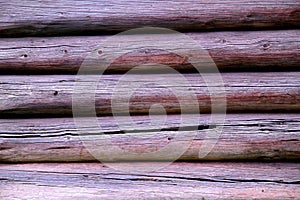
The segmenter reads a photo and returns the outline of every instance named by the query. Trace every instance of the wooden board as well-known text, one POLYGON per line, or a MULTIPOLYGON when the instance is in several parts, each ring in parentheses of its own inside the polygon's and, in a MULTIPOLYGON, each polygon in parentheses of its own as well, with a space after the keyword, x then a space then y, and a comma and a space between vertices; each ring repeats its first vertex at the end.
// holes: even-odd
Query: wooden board
POLYGON ((208 2, 205 0, 184 0, 160 1, 116 0, 108 2, 103 0, 73 1, 69 0, 59 1, 34 1, 26 3, 20 0, 10 0, 12 1, 1 2, 0 29, 0 36, 11 36, 46 35, 59 35, 66 34, 70 35, 81 34, 97 34, 109 31, 119 31, 137 27, 154 26, 165 27, 180 30, 208 30, 252 28, 254 29, 269 28, 280 28, 299 27, 300 23, 299 18, 299 14, 300 4, 298 0, 254 0, 250 2, 246 0, 215 0, 208 2))
MULTIPOLYGON (((219 69, 222 71, 258 71, 299 70, 300 62, 300 49, 299 30, 281 30, 279 31, 253 31, 231 32, 188 33, 188 35, 202 46, 203 49, 207 50, 219 69)), ((81 37, 19 38, 4 38, 0 39, 0 73, 4 74, 13 73, 71 73, 76 74, 85 57, 91 53, 94 49, 99 48, 99 44, 109 36, 81 37)), ((123 73, 133 68, 134 66, 146 63, 160 63, 171 67, 177 70, 186 71, 192 70, 193 66, 188 63, 189 56, 183 58, 173 53, 155 50, 146 45, 143 49, 137 47, 130 53, 120 57, 107 69, 106 73, 123 73)), ((177 43, 182 44, 177 50, 188 55, 190 54, 186 48, 185 41, 177 40, 177 43)), ((129 41, 134 45, 137 36, 123 36, 122 41, 125 43, 129 41)), ((110 51, 117 53, 122 49, 114 48, 110 51)), ((150 71, 155 70, 150 66, 144 69, 150 71)), ((144 35, 139 37, 144 37, 144 42, 150 39, 144 35)), ((166 36, 169 39, 175 36, 170 35, 166 36)), ((96 70, 91 67, 92 72, 96 70)), ((100 62, 99 67, 102 67, 100 62)))
MULTIPOLYGON (((97 114, 102 115, 107 115, 112 113, 112 106, 115 114, 124 114, 129 112, 132 114, 148 114, 152 105, 157 104, 162 105, 167 113, 198 113, 197 109, 199 105, 200 113, 207 113, 211 111, 211 104, 214 103, 214 112, 223 111, 222 89, 219 83, 215 83, 216 74, 207 73, 209 74, 202 74, 206 81, 210 82, 210 90, 213 91, 210 99, 209 89, 200 74, 186 74, 182 77, 175 74, 130 74, 125 76, 119 75, 102 75, 97 88, 97 82, 91 81, 100 77, 96 75, 81 76, 76 79, 75 76, 69 75, 25 76, 2 76, 0 82, 0 98, 1 102, 0 109, 0 115, 2 118, 22 116, 36 116, 41 115, 48 116, 72 116, 72 94, 76 94, 76 100, 73 99, 73 106, 80 107, 82 114, 89 115, 94 112, 92 106, 95 105, 97 114), (95 102, 92 101, 93 98, 92 93, 95 93, 95 102), (76 92, 75 90, 75 81, 78 85, 76 92), (94 84, 96 88, 93 90, 94 84), (129 104, 125 103, 129 100, 129 104)), ((278 72, 276 73, 223 73, 222 76, 225 88, 227 104, 227 112, 300 112, 300 72, 278 72)), ((159 114, 164 110, 154 109, 153 112, 159 114)))
MULTIPOLYGON (((198 156, 201 145, 209 139, 204 135, 212 135, 209 131, 219 127, 222 124, 216 124, 215 127, 210 127, 211 123, 210 115, 188 115, 170 115, 166 117, 166 122, 159 126, 151 122, 148 116, 121 117, 116 120, 112 117, 101 117, 97 119, 102 129, 87 124, 84 133, 81 129, 77 129, 72 118, 18 119, 0 119, 0 162, 61 162, 84 161, 92 161, 96 159, 89 152, 86 147, 90 150, 94 150, 101 146, 107 145, 107 135, 112 143, 129 152, 141 153, 150 152, 155 152, 171 142, 176 138, 176 141, 184 141, 188 139, 185 136, 188 132, 189 127, 197 126, 198 130, 187 151, 181 156, 180 160, 202 160, 206 161, 217 160, 296 160, 300 159, 300 114, 227 114, 222 133, 218 139, 216 144, 210 153, 205 158, 199 158, 198 156), (95 139, 95 143, 81 143, 87 138, 77 135, 85 133, 83 135, 96 134, 104 133, 103 137, 98 135, 95 139), (182 123, 182 119, 189 119, 187 123, 182 123)), ((129 160, 141 160, 146 158, 142 156, 133 156, 126 158, 129 160)), ((169 160, 171 155, 165 154, 158 159, 160 160, 169 160)), ((113 152, 107 148, 107 155, 113 155, 113 152)), ((115 160, 121 159, 118 155, 115 160)))
MULTIPOLYGON (((166 167, 155 172, 147 173, 128 173, 111 169, 99 163, 81 163, 59 164, 53 163, 51 164, 28 164, 10 165, 4 164, 0 165, 0 195, 1 199, 83 199, 129 199, 166 199, 170 198, 205 199, 238 199, 242 200, 247 199, 296 199, 300 196, 299 183, 299 172, 300 168, 299 164, 291 163, 174 163, 166 167)), ((141 166, 154 165, 157 163, 140 163, 141 166)), ((120 163, 123 165, 130 165, 130 163, 120 163)))

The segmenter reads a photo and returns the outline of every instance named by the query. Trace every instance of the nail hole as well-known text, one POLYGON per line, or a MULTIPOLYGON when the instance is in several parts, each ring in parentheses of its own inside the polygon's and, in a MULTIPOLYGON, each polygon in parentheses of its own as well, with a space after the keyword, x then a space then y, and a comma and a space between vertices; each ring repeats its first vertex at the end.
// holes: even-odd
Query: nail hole
POLYGON ((58 91, 54 91, 53 95, 54 93, 54 96, 58 95, 58 91))
POLYGON ((172 138, 170 137, 166 138, 170 141, 172 138))
POLYGON ((264 49, 264 50, 269 49, 267 48, 271 45, 267 43, 266 43, 262 45, 264 49))
POLYGON ((65 53, 69 53, 68 52, 66 49, 62 51, 65 53))
POLYGON ((21 55, 22 58, 27 58, 29 56, 26 54, 21 55))
POLYGON ((261 191, 264 192, 264 190, 261 191))
POLYGON ((98 50, 98 54, 101 55, 103 53, 102 50, 98 50))

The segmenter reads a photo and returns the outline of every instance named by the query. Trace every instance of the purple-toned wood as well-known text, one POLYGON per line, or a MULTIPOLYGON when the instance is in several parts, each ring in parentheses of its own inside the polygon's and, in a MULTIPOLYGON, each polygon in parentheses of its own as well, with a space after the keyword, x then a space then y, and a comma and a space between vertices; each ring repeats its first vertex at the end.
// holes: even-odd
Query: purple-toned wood
MULTIPOLYGON (((55 163, 37 164, 0 165, 1 180, 0 181, 0 196, 4 199, 44 199, 129 199, 149 199, 147 198, 160 199, 184 198, 191 199, 235 199, 239 200, 250 199, 263 199, 267 200, 280 199, 296 199, 300 196, 299 185, 299 164, 291 163, 186 163, 180 162, 172 164, 155 172, 147 173, 129 173, 117 171, 107 167, 99 163, 77 163, 59 164, 55 163)), ((155 165, 157 163, 139 163, 140 167, 151 165, 155 165)), ((130 163, 120 163, 123 165, 130 165, 130 163)))
POLYGON ((207 2, 207 0, 170 0, 164 1, 114 0, 108 1, 102 0, 72 1, 74 0, 31 1, 25 3, 21 0, 1 1, 0 28, 0 36, 55 35, 70 34, 68 35, 81 34, 97 34, 112 31, 121 31, 136 27, 153 26, 165 27, 180 30, 195 30, 199 31, 208 30, 252 28, 254 29, 271 28, 280 28, 299 27, 300 23, 299 18, 300 4, 298 0, 254 0, 250 1, 246 0, 214 0, 207 2))
MULTIPOLYGON (((200 44, 198 45, 207 50, 219 69, 222 71, 241 71, 245 70, 252 71, 299 70, 300 62, 300 42, 299 37, 300 31, 296 30, 281 30, 279 31, 260 31, 226 32, 194 33, 186 34, 200 44)), ((86 56, 90 54, 94 49, 99 48, 99 43, 109 36, 103 36, 85 37, 81 37, 19 38, 4 38, 0 39, 0 73, 29 73, 76 73, 86 56)), ((138 47, 134 48, 134 45, 140 46, 140 43, 135 44, 134 39, 137 36, 124 36, 124 43, 130 39, 132 48, 136 50, 120 57, 108 68, 106 72, 111 73, 123 73, 133 68, 134 66, 146 63, 160 63, 178 70, 189 71, 194 67, 187 62, 188 57, 182 58, 175 54, 162 51, 147 49, 146 45, 142 50, 138 47)), ((182 49, 176 49, 188 54, 184 41, 177 40, 178 44, 182 43, 182 49)), ((149 72, 154 71, 153 67, 150 66, 144 69, 149 72)), ((111 49, 111 52, 120 52, 120 49, 111 49)), ((150 37, 144 37, 145 41, 150 37)), ((174 37, 170 35, 167 37, 174 37)))
MULTIPOLYGON (((200 160, 204 161, 221 160, 265 160, 269 161, 280 160, 287 160, 294 161, 300 158, 300 149, 299 145, 300 141, 300 114, 228 114, 225 121, 223 131, 211 152, 205 158, 199 158, 198 156, 201 145, 205 142, 204 136, 208 131, 211 124, 210 115, 200 115, 200 121, 198 115, 168 115, 165 122, 161 127, 150 125, 150 118, 147 116, 141 116, 123 117, 117 120, 112 117, 103 117, 97 118, 102 129, 86 126, 85 134, 92 133, 104 133, 103 137, 97 136, 93 144, 81 142, 85 140, 85 136, 80 138, 78 134, 83 132, 77 129, 72 118, 19 119, 0 119, 0 162, 59 162, 92 161, 97 160, 87 151, 96 149, 101 145, 105 145, 105 139, 110 136, 110 141, 126 151, 142 153, 149 152, 155 152, 169 143, 176 137, 177 141, 181 142, 187 139, 185 136, 189 127, 198 126, 199 128, 192 143, 187 151, 181 156, 180 160, 200 160), (181 117, 185 119, 189 118, 188 124, 182 124, 181 117), (182 131, 177 131, 180 127, 182 131), (88 144, 88 148, 84 144, 88 144)), ((159 160, 167 160, 171 159, 168 154, 160 156, 159 160)), ((127 158, 130 160, 138 160, 145 159, 140 156, 127 158)), ((114 155, 116 160, 122 158, 114 155)), ((107 149, 107 153, 114 153, 107 149)), ((216 124, 217 127, 221 127, 221 124, 216 124)))
MULTIPOLYGON (((118 114, 125 113, 129 110, 133 114, 148 114, 150 107, 154 104, 160 104, 165 107, 166 113, 178 113, 181 111, 189 113, 195 112, 195 105, 199 105, 200 113, 206 113, 211 111, 211 99, 218 105, 215 108, 217 113, 222 107, 223 103, 216 91, 222 93, 221 87, 221 83, 213 83, 210 87, 215 89, 215 98, 210 99, 210 94, 206 84, 199 74, 185 74, 185 78, 179 77, 175 74, 132 74, 124 77, 121 75, 106 75, 102 76, 99 82, 99 87, 93 92, 93 85, 97 86, 97 82, 89 81, 99 77, 96 75, 85 75, 78 77, 71 75, 2 76, 0 82, 1 86, 0 91, 0 115, 3 117, 29 115, 36 116, 41 115, 48 116, 72 116, 72 96, 75 92, 75 85, 76 79, 80 89, 81 85, 87 85, 84 91, 76 91, 76 101, 79 106, 83 108, 90 108, 94 105, 91 101, 92 96, 86 97, 86 94, 91 94, 95 92, 95 100, 96 112, 101 115, 107 115, 112 113, 112 99, 115 101, 113 106, 118 114), (124 105, 129 98, 129 107, 124 105), (124 81, 119 82, 122 77, 124 81)), ((222 73, 227 104, 227 112, 296 112, 300 111, 300 72, 275 72, 273 73, 222 73)), ((207 80, 213 80, 216 75, 210 73, 205 75, 207 80)), ((84 110, 84 114, 88 114, 84 110)))

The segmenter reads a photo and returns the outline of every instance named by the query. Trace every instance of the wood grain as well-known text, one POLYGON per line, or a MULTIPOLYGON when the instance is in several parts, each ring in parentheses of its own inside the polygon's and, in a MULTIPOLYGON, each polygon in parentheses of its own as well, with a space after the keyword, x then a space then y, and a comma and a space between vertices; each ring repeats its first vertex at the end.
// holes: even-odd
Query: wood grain
POLYGON ((208 30, 254 28, 252 29, 273 28, 279 28, 300 27, 299 15, 300 3, 296 0, 267 0, 263 1, 255 0, 250 2, 246 0, 215 0, 208 2, 204 0, 184 0, 160 1, 116 0, 108 2, 103 0, 73 1, 69 0, 59 1, 34 1, 26 3, 20 0, 12 0, 7 2, 1 2, 0 29, 0 36, 17 36, 40 35, 61 35, 65 34, 70 35, 97 34, 110 31, 121 31, 136 27, 155 26, 170 28, 180 30, 195 30, 199 31, 208 30))
MULTIPOLYGON (((188 33, 187 35, 197 42, 202 49, 207 50, 209 54, 216 64, 220 71, 256 71, 299 70, 300 62, 300 49, 299 30, 286 30, 282 31, 253 31, 231 32, 188 33)), ((76 73, 86 56, 90 54, 94 49, 101 48, 100 43, 110 37, 102 36, 86 37, 80 36, 78 37, 22 38, 4 38, 0 39, 0 73, 19 73, 23 74, 42 73, 76 73)), ((180 71, 189 71, 194 68, 188 61, 190 55, 186 47, 186 41, 176 40, 181 49, 177 49, 188 56, 184 58, 172 53, 161 50, 153 49, 145 44, 144 48, 137 47, 131 52, 120 57, 108 67, 106 73, 123 73, 138 65, 149 63, 158 63, 166 65, 180 71)), ((137 45, 135 40, 137 36, 119 36, 124 44, 130 42, 131 46, 137 45)), ((112 47, 111 52, 119 53, 122 49, 112 47)), ((172 40, 173 35, 163 35, 168 41, 172 40)), ((150 40, 146 35, 140 35, 146 41, 150 40)), ((145 70, 149 71, 154 70, 150 65, 145 70)), ((166 40, 158 36, 157 41, 166 40)), ((104 64, 100 62, 97 66, 101 68, 104 64)), ((91 67, 89 71, 93 72, 96 70, 91 67)), ((201 61, 202 58, 193 58, 201 61)), ((156 65, 155 69, 158 69, 156 65)))
POLYGON ((107 115, 111 114, 113 109, 114 114, 125 114, 129 112, 132 114, 148 114, 154 104, 160 104, 165 109, 152 109, 153 113, 161 114, 162 112, 173 113, 198 113, 197 109, 199 108, 201 113, 206 113, 211 112, 211 105, 214 105, 214 112, 223 112, 224 104, 223 100, 227 100, 227 112, 300 112, 300 72, 278 72, 276 73, 221 73, 224 84, 225 98, 222 98, 223 94, 222 90, 221 83, 215 82, 216 78, 216 74, 202 74, 205 79, 199 74, 185 74, 183 77, 176 74, 129 74, 125 76, 119 75, 102 75, 98 82, 99 75, 85 75, 76 77, 71 75, 23 76, 2 76, 0 82, 0 116, 5 118, 16 116, 36 116, 41 115, 48 116, 72 116, 72 104, 77 112, 87 116, 94 113, 92 105, 95 105, 97 115, 107 115), (211 97, 205 81, 210 84, 211 97), (95 101, 93 101, 93 93, 95 93, 95 101))
MULTIPOLYGON (((174 163, 164 168, 154 172, 142 173, 128 173, 114 170, 99 163, 80 163, 58 164, 54 163, 42 164, 24 164, 12 165, 4 164, 0 165, 0 172, 1 176, 0 185, 0 195, 1 199, 70 199, 80 199, 84 198, 91 199, 134 199, 166 199, 170 198, 205 199, 265 199, 296 199, 300 196, 299 183, 299 164, 293 163, 182 163, 174 163)), ((141 166, 154 165, 157 163, 140 163, 141 166)), ((130 165, 130 163, 121 163, 124 165, 130 165)))
MULTIPOLYGON (((208 141, 206 135, 210 135, 210 131, 222 126, 216 123, 213 127, 210 115, 187 115, 167 115, 166 122, 159 125, 151 123, 151 119, 147 116, 122 117, 117 119, 110 117, 99 117, 98 121, 101 128, 95 127, 91 124, 86 125, 85 131, 79 128, 77 129, 72 118, 18 119, 0 119, 0 162, 61 162, 84 161, 92 161, 96 160, 90 153, 101 146, 105 147, 108 138, 113 144, 118 146, 128 152, 140 153, 141 155, 127 157, 127 160, 143 160, 147 157, 142 153, 155 152, 171 142, 175 137, 178 142, 187 140, 186 136, 190 131, 197 130, 195 136, 188 149, 180 158, 180 160, 201 160, 205 161, 220 160, 274 160, 296 160, 300 158, 300 114, 227 114, 222 133, 218 139, 216 144, 210 153, 206 157, 198 158, 200 148, 203 143, 208 141), (182 118, 189 119, 187 123, 182 124, 182 118), (198 128, 189 130, 193 126, 199 127, 198 128), (94 138, 92 143, 87 141, 94 138), (105 134, 101 136, 98 134, 105 134)), ((169 160, 171 155, 163 154, 158 158, 146 158, 149 160, 169 160)), ((110 161, 116 161, 120 159, 124 160, 121 155, 110 161)), ((107 155, 115 154, 107 147, 107 155)), ((105 161, 105 157, 98 157, 105 161)))

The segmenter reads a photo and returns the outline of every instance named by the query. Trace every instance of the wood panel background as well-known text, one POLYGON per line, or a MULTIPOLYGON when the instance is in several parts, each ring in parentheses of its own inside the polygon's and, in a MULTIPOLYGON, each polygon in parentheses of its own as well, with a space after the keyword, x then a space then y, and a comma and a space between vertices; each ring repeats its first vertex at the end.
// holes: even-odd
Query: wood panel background
MULTIPOLYGON (((300 2, 296 0, 267 0, 263 1, 229 0, 213 0, 208 2, 203 0, 143 1, 132 0, 104 1, 100 0, 74 1, 30 1, 12 0, 0 2, 0 199, 170 199, 297 199, 300 195, 300 166, 298 162, 300 155, 300 30, 300 2), (221 83, 212 83, 212 87, 218 92, 214 99, 210 96, 204 80, 189 62, 189 58, 144 46, 120 57, 112 63, 101 77, 98 87, 94 90, 87 88, 77 100, 84 108, 90 106, 84 94, 95 93, 95 113, 101 128, 88 125, 84 131, 79 130, 73 118, 72 103, 76 83, 91 84, 99 70, 92 67, 87 70, 85 75, 75 76, 89 52, 99 48, 99 42, 104 41, 114 34, 129 29, 151 26, 168 28, 182 32, 193 39, 207 51, 220 71, 224 83, 227 115, 224 123, 213 123, 211 117, 222 115, 221 105, 211 114, 211 103, 223 104, 221 83), (142 169, 170 160, 172 155, 166 154, 151 158, 143 156, 142 152, 154 152, 177 139, 176 148, 180 149, 182 143, 188 141, 190 132, 195 132, 195 136, 187 149, 176 162, 154 172, 137 172, 119 171, 98 162, 91 152, 100 146, 105 147, 107 138, 126 152, 138 152, 141 156, 119 156, 107 150, 114 165, 125 168, 134 164, 142 169), (173 74, 165 72, 158 66, 149 66, 137 69, 121 83, 122 76, 136 65, 159 62, 176 70, 189 82, 182 82, 173 74), (209 138, 218 142, 207 156, 199 157, 199 149, 210 132, 222 127, 223 131, 219 138, 209 138), (128 107, 123 107, 131 88, 139 89, 131 98, 128 107), (112 95, 118 95, 117 113, 112 113, 112 95), (151 110, 152 104, 161 104, 165 110, 151 110), (159 126, 151 123, 154 118, 166 120, 159 126), (119 116, 120 122, 112 115, 124 115, 129 110, 131 116, 119 116), (172 87, 181 92, 177 98, 172 91, 172 87), (93 135, 98 137, 92 142, 87 142, 85 135, 89 140, 93 135), (191 101, 189 93, 195 94, 195 101, 191 101), (188 119, 188 123, 182 124, 181 117, 188 119), (118 85, 122 84, 123 90, 115 90, 118 85), (186 109, 182 113, 180 102, 186 109)), ((137 35, 122 36, 123 45, 130 41, 135 46, 140 46, 136 39, 137 35)), ((179 50, 188 54, 184 41, 178 40, 179 50)), ((205 77, 212 78, 217 75, 209 72, 210 68, 204 66, 205 77)), ((173 34, 156 36, 171 39, 173 34)), ((85 115, 85 120, 91 119, 91 115, 85 115)), ((146 35, 139 35, 147 41, 146 35)), ((120 53, 117 48, 111 52, 120 53)))

